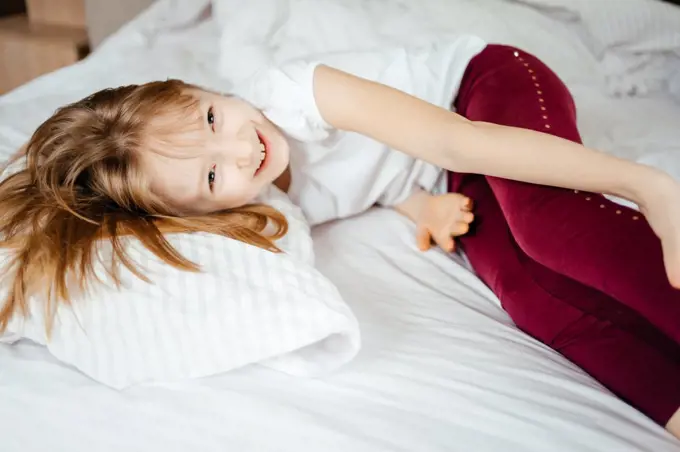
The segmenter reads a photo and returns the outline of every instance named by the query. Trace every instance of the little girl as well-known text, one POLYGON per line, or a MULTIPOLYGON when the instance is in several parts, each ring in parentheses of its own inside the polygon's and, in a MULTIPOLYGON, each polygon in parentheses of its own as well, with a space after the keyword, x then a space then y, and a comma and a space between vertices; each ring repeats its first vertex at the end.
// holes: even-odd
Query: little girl
POLYGON ((13 315, 25 314, 27 296, 43 290, 49 303, 69 301, 68 281, 78 280, 81 286, 95 277, 92 262, 98 239, 112 241, 115 261, 137 271, 126 256, 120 238, 132 234, 168 264, 187 269, 196 268, 164 241, 163 232, 206 230, 276 251, 273 240, 285 232, 285 218, 269 207, 248 204, 271 182, 286 191, 313 224, 357 214, 377 204, 394 208, 416 222, 420 247, 427 250, 432 239, 446 251, 453 251, 455 235, 480 278, 493 289, 518 327, 562 353, 622 398, 680 437, 680 275, 680 186, 665 173, 582 147, 577 129, 573 102, 563 83, 535 57, 515 48, 486 44, 476 37, 462 36, 428 46, 330 55, 315 61, 300 60, 264 70, 236 90, 240 97, 219 94, 174 80, 104 90, 59 110, 36 131, 25 148, 26 165, 0 183, 1 243, 11 254, 5 271, 11 288, 0 312, 0 331, 13 315), (609 201, 600 192, 636 202, 642 214, 609 201), (267 225, 278 225, 274 235, 267 235, 267 225))

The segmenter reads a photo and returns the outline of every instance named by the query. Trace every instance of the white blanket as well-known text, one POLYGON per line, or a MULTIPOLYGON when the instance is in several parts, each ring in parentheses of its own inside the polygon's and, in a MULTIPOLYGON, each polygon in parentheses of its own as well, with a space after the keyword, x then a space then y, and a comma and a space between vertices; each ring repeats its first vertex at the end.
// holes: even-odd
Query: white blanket
POLYGON ((260 0, 245 2, 237 0, 213 0, 215 15, 221 34, 220 74, 231 79, 246 77, 264 64, 281 62, 291 58, 313 54, 409 44, 415 44, 448 34, 468 33, 480 36, 488 42, 514 45, 536 54, 569 82, 591 80, 596 74, 596 59, 580 40, 576 39, 568 28, 528 8, 503 0, 423 0, 417 2, 402 0, 260 0))
POLYGON ((473 33, 491 42, 517 46, 535 54, 557 72, 568 84, 598 78, 610 93, 618 95, 644 95, 661 91, 673 93, 680 98, 680 9, 658 0, 424 0, 417 2, 401 0, 256 0, 246 3, 236 0, 212 0, 222 33, 219 69, 223 75, 231 79, 246 77, 262 65, 310 54, 413 43, 450 33, 473 33))
POLYGON ((653 93, 668 92, 680 100, 680 8, 660 0, 513 0, 531 6, 571 27, 580 37, 598 59, 599 69, 605 80, 609 92, 616 95, 641 96, 653 93))

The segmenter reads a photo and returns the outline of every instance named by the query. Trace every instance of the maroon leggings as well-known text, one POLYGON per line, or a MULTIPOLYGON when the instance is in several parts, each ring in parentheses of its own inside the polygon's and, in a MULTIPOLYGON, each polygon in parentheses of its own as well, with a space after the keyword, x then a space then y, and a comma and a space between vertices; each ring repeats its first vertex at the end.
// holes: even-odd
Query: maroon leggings
MULTIPOLYGON (((474 200, 476 218, 470 233, 459 240, 477 274, 494 292, 519 328, 556 350, 589 373, 618 396, 664 426, 680 405, 680 292, 670 287, 664 271, 660 242, 642 215, 635 211, 609 201, 601 195, 536 185, 471 174, 449 173, 449 191, 465 194, 474 200)), ((512 47, 490 45, 470 62, 454 105, 456 111, 469 119, 525 128, 548 133, 580 143, 573 100, 568 90, 558 77, 536 57, 512 47)))

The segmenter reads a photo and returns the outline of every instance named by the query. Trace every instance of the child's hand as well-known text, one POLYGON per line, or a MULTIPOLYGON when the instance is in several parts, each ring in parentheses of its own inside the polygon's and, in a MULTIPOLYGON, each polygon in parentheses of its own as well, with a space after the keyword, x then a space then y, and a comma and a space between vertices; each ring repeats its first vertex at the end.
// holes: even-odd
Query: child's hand
POLYGON ((652 186, 660 189, 651 189, 646 192, 647 196, 639 203, 641 210, 645 215, 651 227, 661 240, 665 267, 670 284, 680 290, 680 184, 674 181, 662 181, 652 186))
POLYGON ((472 200, 461 194, 455 192, 436 196, 429 196, 423 200, 416 220, 417 230, 417 244, 420 250, 425 251, 431 247, 433 241, 446 252, 453 252, 455 245, 453 237, 463 235, 468 232, 470 223, 475 219, 472 210, 473 204, 472 200))

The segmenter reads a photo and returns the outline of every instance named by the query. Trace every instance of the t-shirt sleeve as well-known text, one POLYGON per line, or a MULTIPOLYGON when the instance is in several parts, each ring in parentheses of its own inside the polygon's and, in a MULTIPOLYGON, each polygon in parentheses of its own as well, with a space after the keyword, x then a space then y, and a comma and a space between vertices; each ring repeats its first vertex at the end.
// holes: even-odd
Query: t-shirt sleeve
MULTIPOLYGON (((260 71, 248 83, 244 98, 250 101, 289 136, 298 141, 291 146, 291 161, 292 181, 288 194, 291 200, 302 209, 311 225, 360 213, 374 205, 393 206, 404 200, 418 187, 432 192, 444 178, 441 168, 390 148, 384 144, 362 135, 336 130, 322 118, 314 97, 314 72, 322 64, 362 78, 384 84, 443 108, 450 108, 470 60, 484 48, 485 44, 479 38, 462 36, 452 40, 441 39, 413 46, 398 46, 360 51, 328 53, 314 57, 292 60, 260 71)), ((362 108, 360 98, 355 108, 362 108)))
POLYGON ((438 39, 412 46, 391 46, 359 51, 332 52, 288 61, 276 66, 261 69, 246 85, 244 97, 264 112, 267 117, 294 138, 303 141, 319 141, 327 138, 334 130, 321 116, 314 97, 314 72, 319 65, 323 64, 366 79, 387 85, 439 106, 449 108, 469 60, 487 45, 476 36, 457 36, 451 39, 438 39))
POLYGON ((268 67, 261 70, 244 86, 236 89, 236 93, 262 111, 265 116, 291 137, 304 142, 319 141, 326 139, 332 133, 333 129, 321 116, 314 97, 314 72, 320 62, 299 59, 276 67, 268 67))

